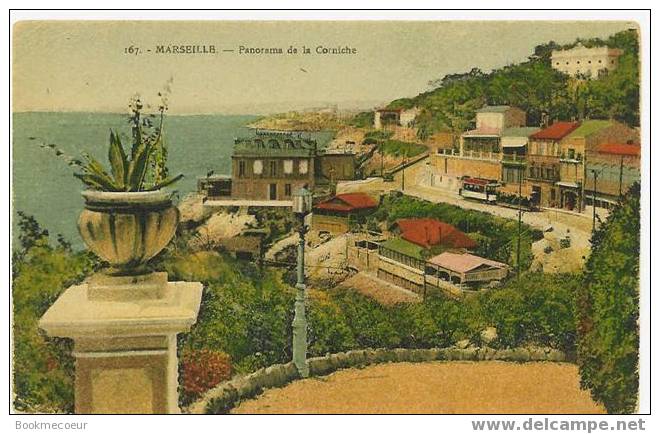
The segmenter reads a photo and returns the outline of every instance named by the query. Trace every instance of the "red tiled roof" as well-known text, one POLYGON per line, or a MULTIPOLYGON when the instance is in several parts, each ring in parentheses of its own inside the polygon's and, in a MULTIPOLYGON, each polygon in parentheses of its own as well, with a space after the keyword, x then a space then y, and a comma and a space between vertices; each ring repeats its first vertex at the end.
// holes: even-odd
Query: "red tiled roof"
POLYGON ((556 122, 548 127, 530 136, 533 139, 540 139, 559 140, 569 134, 573 131, 580 125, 579 122, 556 122))
POLYGON ((640 144, 618 144, 614 143, 612 144, 603 144, 597 147, 597 152, 604 154, 621 155, 632 156, 640 156, 641 152, 640 144))
POLYGON ((314 208, 334 211, 347 212, 363 209, 376 208, 379 204, 370 196, 363 193, 346 193, 337 195, 316 205, 314 208))
POLYGON ((426 248, 441 244, 451 248, 473 248, 477 246, 477 243, 464 233, 452 225, 429 218, 411 218, 409 219, 401 219, 397 221, 403 239, 426 248))

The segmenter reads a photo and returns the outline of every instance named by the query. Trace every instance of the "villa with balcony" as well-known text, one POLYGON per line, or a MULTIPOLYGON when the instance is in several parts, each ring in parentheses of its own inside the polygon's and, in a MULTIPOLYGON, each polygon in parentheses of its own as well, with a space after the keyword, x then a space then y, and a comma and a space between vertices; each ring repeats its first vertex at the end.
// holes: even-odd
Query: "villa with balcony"
MULTIPOLYGON (((476 128, 463 133, 460 138, 460 145, 458 150, 438 147, 431 160, 433 172, 447 188, 458 188, 459 180, 464 176, 498 180, 502 180, 502 168, 503 148, 502 140, 507 130, 525 127, 526 117, 525 112, 518 108, 504 105, 500 106, 486 106, 476 111, 476 128)), ((516 139, 512 137, 511 144, 517 143, 516 139)))

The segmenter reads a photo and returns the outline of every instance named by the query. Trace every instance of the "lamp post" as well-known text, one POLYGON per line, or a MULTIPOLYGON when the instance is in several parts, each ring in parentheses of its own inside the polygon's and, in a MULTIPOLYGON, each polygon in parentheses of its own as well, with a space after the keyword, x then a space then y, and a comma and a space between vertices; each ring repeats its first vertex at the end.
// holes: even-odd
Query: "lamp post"
POLYGON ((297 251, 297 276, 295 306, 293 325, 293 361, 301 377, 306 378, 309 374, 309 369, 306 358, 307 348, 307 324, 305 308, 306 290, 304 271, 304 260, 305 236, 307 229, 305 222, 305 217, 312 211, 312 193, 304 187, 293 194, 293 212, 299 220, 299 241, 297 251))

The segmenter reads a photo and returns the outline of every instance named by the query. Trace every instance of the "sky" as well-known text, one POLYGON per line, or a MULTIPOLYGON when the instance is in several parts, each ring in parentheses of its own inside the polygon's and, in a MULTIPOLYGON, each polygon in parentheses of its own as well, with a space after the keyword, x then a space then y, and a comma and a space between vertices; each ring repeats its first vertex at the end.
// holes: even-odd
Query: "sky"
POLYGON ((342 109, 370 108, 400 97, 411 97, 429 89, 428 82, 452 73, 467 72, 475 66, 485 71, 526 60, 535 46, 553 40, 558 43, 568 43, 578 38, 603 37, 633 27, 635 23, 618 21, 446 21, 424 22, 399 21, 253 22, 205 21, 23 21, 15 24, 13 31, 13 111, 68 111, 125 112, 131 95, 140 94, 144 102, 158 103, 157 93, 172 79, 169 107, 172 114, 224 113, 229 114, 257 114, 335 105, 342 109), (157 48, 173 45, 215 46, 216 54, 159 54, 157 48), (241 48, 281 48, 285 54, 241 54, 241 48), (356 50, 355 54, 316 54, 318 46, 330 48, 345 47, 356 50), (296 47, 298 53, 287 54, 288 47, 296 47), (139 47, 139 55, 129 51, 129 47, 139 47), (310 49, 310 54, 302 54, 303 45, 310 49))

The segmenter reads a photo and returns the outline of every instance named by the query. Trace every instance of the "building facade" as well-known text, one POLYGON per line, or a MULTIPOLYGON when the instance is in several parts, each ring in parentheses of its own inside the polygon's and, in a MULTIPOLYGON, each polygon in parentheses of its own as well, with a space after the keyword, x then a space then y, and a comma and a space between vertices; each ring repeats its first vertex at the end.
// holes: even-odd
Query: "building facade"
POLYGON ((559 142, 560 164, 559 180, 554 184, 559 187, 559 207, 571 210, 582 210, 585 205, 585 188, 591 177, 587 172, 587 159, 600 145, 610 143, 639 143, 639 136, 636 130, 614 120, 585 120, 574 130, 559 142))
POLYGON ((525 112, 518 108, 509 106, 486 106, 476 112, 476 128, 465 132, 460 137, 458 150, 445 147, 437 147, 430 157, 430 167, 434 185, 440 185, 453 190, 460 188, 460 179, 465 176, 500 181, 511 178, 512 182, 518 178, 519 164, 524 157, 524 151, 528 133, 534 130, 525 128, 526 117, 525 112))
POLYGON ((591 176, 591 182, 587 182, 585 189, 585 200, 587 204, 592 204, 595 200, 596 206, 608 208, 617 202, 618 198, 628 190, 632 184, 641 180, 641 148, 639 144, 631 143, 622 144, 614 143, 607 143, 599 146, 594 150, 587 152, 586 173, 591 176), (594 186, 594 171, 598 175, 594 186))
POLYGON ((560 166, 561 148, 560 141, 579 126, 579 122, 556 122, 551 125, 531 135, 528 146, 527 183, 526 193, 533 197, 538 205, 544 207, 560 207, 560 199, 559 188, 556 184, 560 179, 560 166))
POLYGON ((290 200, 294 191, 306 186, 313 188, 316 176, 314 163, 317 152, 317 146, 316 142, 301 135, 265 133, 257 132, 254 138, 236 139, 232 159, 232 198, 263 200, 290 200))
POLYGON ((349 231, 359 224, 363 223, 366 216, 376 210, 378 206, 378 202, 370 196, 364 193, 347 193, 340 194, 321 202, 314 206, 312 217, 312 229, 319 231, 325 231, 334 234, 341 234, 349 231))
POLYGON ((604 46, 588 48, 579 43, 573 48, 565 50, 556 50, 552 52, 551 59, 552 68, 574 77, 597 78, 608 71, 613 71, 618 67, 619 57, 623 54, 622 50, 604 46))
POLYGON ((253 137, 235 139, 232 157, 232 169, 231 178, 216 175, 199 179, 198 189, 208 197, 226 197, 229 190, 231 200, 289 201, 295 191, 305 186, 312 189, 342 180, 352 180, 356 177, 355 154, 351 152, 326 152, 318 148, 316 141, 302 133, 288 132, 257 131, 253 137))

